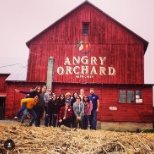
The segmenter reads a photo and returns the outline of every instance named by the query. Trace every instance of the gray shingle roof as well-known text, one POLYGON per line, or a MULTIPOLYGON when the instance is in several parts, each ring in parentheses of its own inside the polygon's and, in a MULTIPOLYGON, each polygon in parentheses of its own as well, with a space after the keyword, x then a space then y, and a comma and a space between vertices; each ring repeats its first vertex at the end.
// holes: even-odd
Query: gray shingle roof
POLYGON ((26 81, 27 71, 27 61, 26 59, 12 58, 0 58, 0 74, 9 74, 9 75, 6 79, 6 81, 26 81))

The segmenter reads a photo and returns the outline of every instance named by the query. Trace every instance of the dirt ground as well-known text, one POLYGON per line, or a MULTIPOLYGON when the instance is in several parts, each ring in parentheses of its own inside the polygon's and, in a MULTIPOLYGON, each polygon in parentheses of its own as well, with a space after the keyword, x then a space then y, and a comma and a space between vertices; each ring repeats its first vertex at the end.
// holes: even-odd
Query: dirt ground
POLYGON ((2 120, 0 123, 0 154, 3 153, 3 154, 7 153, 12 154, 122 154, 120 153, 127 154, 154 154, 154 133, 145 133, 141 132, 137 133, 127 132, 121 132, 101 130, 90 130, 72 129, 62 126, 59 128, 47 127, 43 126, 39 127, 31 126, 33 127, 24 126, 22 127, 20 123, 13 120, 2 120), (12 143, 5 144, 7 140, 14 143, 15 147, 9 150, 5 148, 11 147, 12 143))

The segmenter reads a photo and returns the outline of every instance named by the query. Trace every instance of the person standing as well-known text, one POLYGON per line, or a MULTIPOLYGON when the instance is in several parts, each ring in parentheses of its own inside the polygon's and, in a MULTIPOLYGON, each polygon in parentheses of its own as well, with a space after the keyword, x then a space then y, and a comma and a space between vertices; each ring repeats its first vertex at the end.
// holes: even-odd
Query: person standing
POLYGON ((93 105, 91 100, 89 100, 88 96, 85 95, 83 98, 84 110, 83 126, 83 129, 87 129, 88 128, 88 124, 90 124, 90 118, 91 112, 93 108, 93 105))
POLYGON ((53 99, 52 98, 52 92, 50 87, 44 95, 45 107, 45 114, 44 125, 48 127, 49 126, 51 126, 51 121, 48 115, 47 114, 47 108, 49 100, 53 99))
POLYGON ((97 124, 97 112, 98 114, 100 104, 99 97, 98 95, 94 93, 94 88, 90 88, 90 93, 89 98, 92 102, 93 106, 93 108, 91 112, 90 121, 90 126, 91 124, 90 129, 92 129, 96 130, 97 124))
POLYGON ((73 107, 73 103, 76 102, 76 98, 79 96, 78 92, 74 92, 72 96, 71 103, 72 108, 73 107))
POLYGON ((52 123, 53 127, 57 127, 58 121, 58 114, 60 109, 60 105, 56 95, 54 92, 53 96, 52 109, 53 109, 52 114, 52 123))
POLYGON ((80 94, 79 95, 82 101, 83 101, 84 95, 85 95, 83 87, 81 90, 80 88, 80 94))
POLYGON ((65 94, 65 101, 69 102, 69 105, 71 105, 71 99, 72 101, 71 94, 72 93, 68 92, 65 94))
POLYGON ((45 103, 44 98, 44 93, 45 95, 47 88, 45 84, 44 86, 42 86, 41 92, 39 96, 39 100, 37 104, 35 105, 34 110, 35 111, 37 116, 35 120, 35 125, 36 127, 40 127, 41 121, 41 119, 43 116, 45 103))
POLYGON ((76 97, 76 101, 73 105, 73 110, 76 118, 74 126, 76 129, 79 123, 79 128, 83 129, 82 128, 83 119, 84 113, 84 106, 83 102, 82 102, 80 97, 78 97, 80 96, 76 97))
POLYGON ((62 92, 59 96, 58 100, 59 106, 60 109, 62 106, 65 106, 65 96, 62 92))
POLYGON ((52 98, 53 99, 49 100, 47 110, 47 116, 49 116, 50 120, 51 118, 52 124, 50 124, 54 127, 58 126, 57 125, 58 116, 59 110, 59 105, 57 97, 55 93, 53 93, 52 98))
MULTIPOLYGON (((73 105, 76 101, 76 99, 79 95, 78 92, 74 92, 71 100, 71 105, 73 109, 73 105)), ((76 119, 76 117, 73 110, 73 114, 71 120, 72 120, 71 123, 73 129, 76 119)))

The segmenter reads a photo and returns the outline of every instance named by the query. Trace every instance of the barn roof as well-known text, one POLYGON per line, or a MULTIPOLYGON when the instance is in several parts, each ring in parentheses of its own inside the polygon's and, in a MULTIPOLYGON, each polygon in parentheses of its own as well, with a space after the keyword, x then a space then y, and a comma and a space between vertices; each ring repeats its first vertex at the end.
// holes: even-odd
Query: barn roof
POLYGON ((13 58, 1 58, 0 63, 0 75, 8 74, 8 76, 5 81, 26 81, 27 69, 27 61, 23 59, 13 58))
POLYGON ((126 29, 128 30, 126 31, 128 31, 140 39, 144 42, 144 51, 145 53, 148 46, 148 41, 147 41, 138 35, 134 32, 129 29, 125 26, 120 23, 116 20, 107 14, 97 7, 88 1, 84 1, 84 2, 80 4, 80 5, 76 7, 65 15, 56 21, 51 25, 49 26, 45 29, 39 33, 31 39, 30 40, 26 42, 26 44, 29 48, 30 43, 36 38, 38 37, 45 32, 50 28, 59 22, 63 19, 65 18, 74 11, 78 9, 83 5, 88 4, 90 5, 101 12, 109 18, 113 20, 113 21, 117 23, 126 29))

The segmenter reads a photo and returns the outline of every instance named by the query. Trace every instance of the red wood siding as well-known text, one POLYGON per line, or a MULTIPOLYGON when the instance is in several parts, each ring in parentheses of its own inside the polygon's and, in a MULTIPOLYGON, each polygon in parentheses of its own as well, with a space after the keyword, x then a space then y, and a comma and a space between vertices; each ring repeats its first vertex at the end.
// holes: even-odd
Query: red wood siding
POLYGON ((125 86, 125 89, 132 89, 130 90, 134 89, 138 90, 138 89, 142 90, 143 100, 143 104, 129 103, 119 103, 119 99, 118 101, 119 95, 119 90, 122 88, 123 90, 123 87, 114 88, 105 88, 104 91, 105 94, 102 93, 102 104, 101 108, 102 108, 101 120, 104 121, 118 121, 137 122, 152 122, 152 115, 153 117, 152 108, 152 87, 146 87, 148 88, 142 87, 129 87, 129 86, 126 88, 125 86), (114 111, 109 110, 109 106, 116 106, 118 110, 114 111))
POLYGON ((9 76, 7 75, 2 75, 1 73, 0 78, 0 92, 4 92, 2 93, 6 92, 6 86, 5 79, 9 76))
POLYGON ((71 92, 72 95, 74 91, 79 93, 80 88, 84 88, 86 96, 87 95, 89 95, 89 90, 91 87, 95 88, 95 93, 99 95, 100 101, 100 110, 98 114, 98 119, 102 121, 121 122, 152 122, 153 113, 152 110, 152 87, 150 86, 128 86, 108 85, 92 85, 86 84, 88 85, 76 84, 59 84, 57 83, 53 85, 53 92, 54 92, 58 95, 61 93, 71 92), (119 103, 119 90, 121 89, 141 90, 142 90, 143 102, 142 104, 130 103, 119 103), (109 107, 117 107, 117 110, 109 110, 109 107))
POLYGON ((66 16, 57 22, 47 29, 40 35, 31 41, 29 44, 30 51, 28 67, 28 73, 27 77, 28 81, 46 82, 47 74, 47 70, 48 58, 52 56, 54 59, 54 82, 83 83, 96 83, 133 84, 144 84, 144 42, 131 32, 125 28, 117 22, 107 16, 102 12, 87 3, 86 3, 66 16), (66 65, 64 65, 65 60, 68 56, 71 64, 69 65, 72 69, 76 66, 80 67, 79 71, 79 75, 82 75, 81 71, 82 63, 75 65, 72 64, 72 60, 73 56, 80 57, 87 56, 88 60, 92 57, 97 57, 97 63, 95 66, 97 73, 91 76, 90 72, 93 66, 90 62, 85 66, 88 66, 88 73, 79 78, 72 72, 72 74, 66 74, 66 65), (85 55, 78 51, 78 47, 74 45, 81 40, 86 41, 91 44, 91 48, 90 52, 85 55), (90 34, 86 36, 87 35, 82 35, 82 22, 90 22, 90 34), (109 67, 113 67, 117 73, 114 75, 108 75, 108 71, 109 67), (64 67, 64 75, 59 75, 56 70, 60 67, 64 67), (98 57, 107 57, 103 65, 100 64, 98 57), (105 75, 100 75, 99 72, 100 67, 106 68, 105 75))

